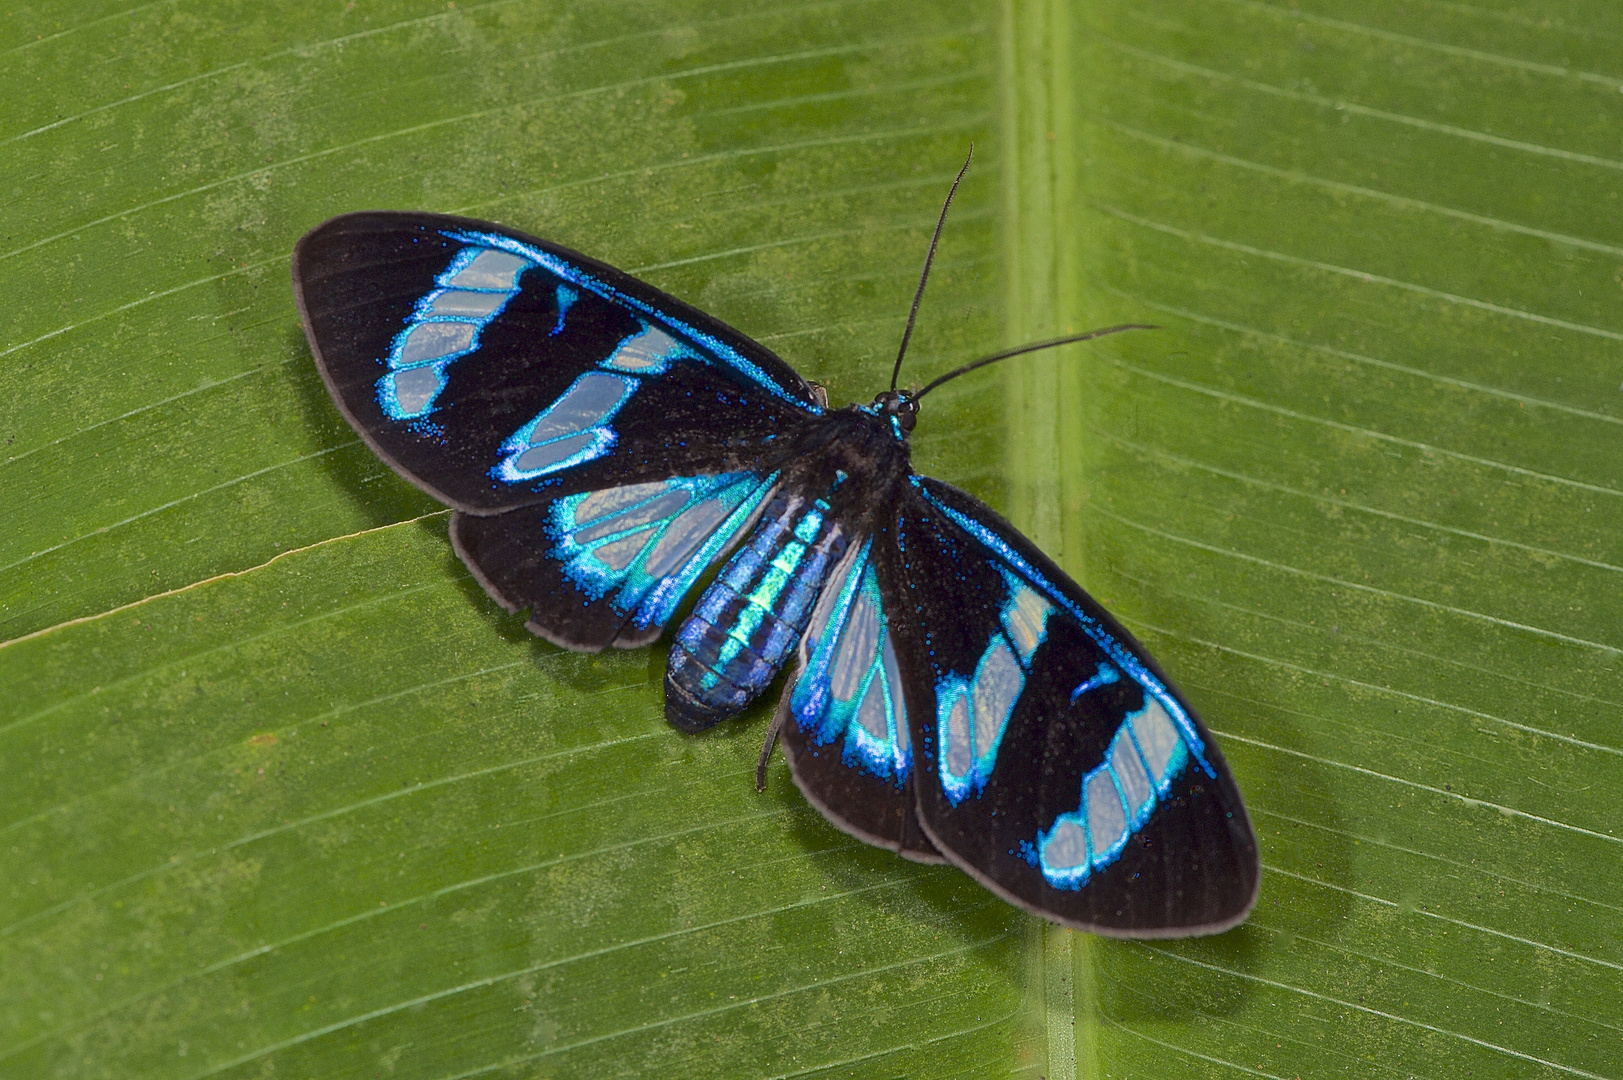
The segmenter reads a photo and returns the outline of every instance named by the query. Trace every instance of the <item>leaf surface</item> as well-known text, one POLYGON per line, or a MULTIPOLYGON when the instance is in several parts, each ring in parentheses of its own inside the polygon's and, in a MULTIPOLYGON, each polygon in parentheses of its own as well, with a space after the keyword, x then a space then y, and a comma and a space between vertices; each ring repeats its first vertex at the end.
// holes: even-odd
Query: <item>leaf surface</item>
POLYGON ((1062 476, 1065 554, 1083 581, 1142 634, 1222 739, 1257 826, 1265 868, 1260 905, 1244 927, 1218 938, 1177 943, 1074 942, 1047 950, 1079 987, 1074 1065, 1078 1076, 1616 1077, 1623 1074, 1623 933, 1623 825, 1615 792, 1623 771, 1623 458, 1622 92, 1616 12, 1602 5, 1215 1, 1208 4, 1091 3, 1050 39, 1051 68, 1071 71, 1070 203, 1079 234, 1055 278, 1078 323, 1146 319, 1166 331, 1108 339, 1065 374, 1060 425, 1082 466, 1062 476))
POLYGON ((1602 6, 1093 1, 1082 5, 579 3, 35 4, 4 20, 0 172, 10 199, 0 269, 12 300, 0 325, 0 497, 0 891, 0 1076, 1146 1076, 1623 1076, 1623 899, 1615 792, 1623 746, 1623 487, 1616 450, 1623 417, 1621 23, 1602 6), (1130 945, 1044 929, 947 869, 906 865, 830 829, 776 768, 765 796, 750 784, 765 710, 698 739, 667 729, 659 695, 665 648, 587 658, 537 642, 488 600, 448 549, 443 511, 376 461, 337 415, 311 365, 286 284, 291 244, 327 215, 376 206, 495 218, 626 267, 766 342, 845 402, 882 386, 941 195, 971 139, 978 154, 944 241, 907 370, 917 382, 1003 343, 1128 319, 1167 327, 1006 366, 934 393, 914 443, 919 465, 1004 508, 1142 635, 1223 739, 1264 844, 1264 899, 1245 927, 1213 940, 1130 945))

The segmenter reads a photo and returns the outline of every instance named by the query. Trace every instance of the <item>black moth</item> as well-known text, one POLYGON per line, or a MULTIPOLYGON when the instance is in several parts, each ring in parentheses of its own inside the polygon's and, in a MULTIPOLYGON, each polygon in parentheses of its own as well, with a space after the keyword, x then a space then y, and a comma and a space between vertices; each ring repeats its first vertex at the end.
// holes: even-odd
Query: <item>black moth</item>
POLYGON ((666 684, 668 719, 691 732, 736 714, 795 656, 774 724, 799 789, 839 829, 920 862, 952 862, 1005 900, 1067 926, 1122 938, 1214 934, 1241 922, 1254 903, 1260 878, 1256 842, 1238 790, 1211 734, 1134 637, 1009 523, 963 491, 912 472, 908 444, 922 394, 964 370, 1053 342, 987 357, 914 392, 892 388, 867 405, 836 409, 771 351, 711 317, 611 267, 549 242, 486 222, 426 213, 361 212, 330 219, 299 241, 291 264, 296 299, 317 365, 339 409, 381 459, 453 509, 451 541, 479 581, 508 610, 528 610, 531 631, 566 649, 634 648, 654 642, 702 574, 720 568, 672 642, 666 684))

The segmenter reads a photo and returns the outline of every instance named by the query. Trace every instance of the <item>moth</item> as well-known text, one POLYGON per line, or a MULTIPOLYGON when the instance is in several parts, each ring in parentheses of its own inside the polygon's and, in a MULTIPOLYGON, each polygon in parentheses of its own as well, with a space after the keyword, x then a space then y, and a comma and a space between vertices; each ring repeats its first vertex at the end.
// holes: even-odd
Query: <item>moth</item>
POLYGON ((329 219, 299 241, 291 264, 296 301, 318 369, 340 411, 379 456, 412 483, 451 507, 450 542, 487 592, 547 641, 571 650, 644 647, 660 637, 702 578, 714 575, 673 635, 664 686, 669 723, 695 733, 736 715, 789 670, 758 778, 778 735, 797 787, 840 830, 919 862, 954 864, 1001 898, 1065 926, 1123 938, 1215 934, 1243 920, 1255 901, 1260 876, 1256 842, 1240 794, 1211 733, 1143 647, 1050 559, 992 509, 955 487, 912 471, 908 448, 923 396, 950 377, 1050 342, 985 357, 916 390, 889 388, 867 404, 837 408, 773 352, 707 314, 620 271, 557 244, 484 221, 428 213, 359 212, 329 219))

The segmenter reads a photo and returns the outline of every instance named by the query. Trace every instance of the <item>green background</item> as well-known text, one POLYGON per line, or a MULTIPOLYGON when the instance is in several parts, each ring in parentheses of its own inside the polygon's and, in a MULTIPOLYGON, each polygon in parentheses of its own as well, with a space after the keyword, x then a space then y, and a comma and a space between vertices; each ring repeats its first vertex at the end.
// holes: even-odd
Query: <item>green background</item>
POLYGON ((924 1076, 1623 1077, 1623 607, 1623 136, 1623 9, 1597 0, 1415 0, 743 3, 502 0, 430 3, 57 2, 5 8, 0 23, 0 507, 0 1077, 924 1076), (1263 846, 1263 899, 1245 926, 1214 939, 1137 945, 1070 934, 1014 912, 950 869, 913 866, 845 838, 802 802, 778 761, 764 796, 749 782, 766 709, 700 738, 666 728, 659 691, 665 647, 588 658, 540 644, 486 598, 448 549, 445 512, 375 461, 336 414, 311 365, 287 287, 292 243, 327 215, 375 206, 488 216, 633 270, 767 343, 846 403, 881 387, 940 198, 971 139, 978 156, 950 223, 909 363, 915 381, 1007 343, 1129 319, 1167 327, 1011 363, 933 394, 914 440, 917 464, 1002 508, 1141 635, 1220 735, 1263 846))

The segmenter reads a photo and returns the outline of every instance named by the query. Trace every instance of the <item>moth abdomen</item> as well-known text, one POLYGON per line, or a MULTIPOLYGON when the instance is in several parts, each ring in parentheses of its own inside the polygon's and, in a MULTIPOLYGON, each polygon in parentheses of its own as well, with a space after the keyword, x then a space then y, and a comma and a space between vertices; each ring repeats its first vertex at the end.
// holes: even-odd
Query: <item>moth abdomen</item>
POLYGON ((684 731, 702 730, 741 711, 773 681, 799 640, 829 574, 846 549, 847 537, 840 523, 830 516, 827 501, 798 494, 780 494, 772 501, 747 542, 730 559, 679 630, 670 652, 665 686, 667 720, 684 731))

